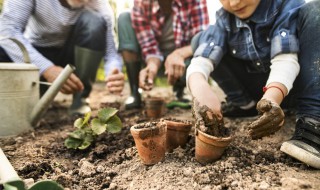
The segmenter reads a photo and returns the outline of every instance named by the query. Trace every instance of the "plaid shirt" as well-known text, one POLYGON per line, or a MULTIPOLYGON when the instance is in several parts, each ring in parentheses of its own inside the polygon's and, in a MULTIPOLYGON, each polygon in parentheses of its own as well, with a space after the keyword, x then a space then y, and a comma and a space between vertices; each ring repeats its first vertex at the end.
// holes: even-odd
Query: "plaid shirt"
MULTIPOLYGON (((145 59, 151 56, 159 57, 163 60, 163 55, 158 46, 158 41, 161 37, 162 33, 162 28, 165 22, 165 15, 160 11, 160 7, 157 0, 134 0, 133 12, 131 12, 132 24, 142 51, 143 56, 145 59)), ((207 9, 206 0, 173 0, 172 4, 173 24, 173 28, 175 43, 176 48, 178 48, 189 45, 191 40, 194 35, 200 31, 205 30, 209 23, 209 18, 207 9)))

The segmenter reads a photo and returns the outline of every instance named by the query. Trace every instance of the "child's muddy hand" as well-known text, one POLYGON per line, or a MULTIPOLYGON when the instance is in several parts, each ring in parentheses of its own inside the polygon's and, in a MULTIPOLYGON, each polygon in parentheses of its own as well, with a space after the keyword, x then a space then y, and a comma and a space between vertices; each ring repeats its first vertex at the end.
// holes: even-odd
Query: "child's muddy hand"
POLYGON ((250 135, 252 139, 257 139, 273 134, 277 131, 283 126, 284 120, 284 114, 282 110, 278 104, 269 100, 265 99, 263 99, 259 101, 257 105, 257 109, 260 114, 263 114, 258 119, 249 125, 249 135, 250 135))
POLYGON ((201 131, 206 132, 209 130, 211 131, 219 128, 224 125, 222 115, 219 113, 214 113, 208 106, 204 105, 200 105, 198 101, 194 98, 193 101, 192 112, 194 117, 196 121, 196 127, 198 127, 201 131))

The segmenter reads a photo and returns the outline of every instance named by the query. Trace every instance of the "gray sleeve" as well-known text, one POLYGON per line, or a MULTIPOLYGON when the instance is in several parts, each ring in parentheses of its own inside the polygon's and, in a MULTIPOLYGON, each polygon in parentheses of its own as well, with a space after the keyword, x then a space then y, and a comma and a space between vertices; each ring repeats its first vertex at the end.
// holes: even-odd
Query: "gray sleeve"
POLYGON ((23 33, 34 8, 34 1, 29 0, 25 1, 17 0, 9 0, 4 2, 3 9, 0 18, 0 37, 1 35, 0 45, 6 52, 13 62, 22 63, 24 62, 22 52, 18 46, 7 38, 13 38, 19 41, 24 45, 28 52, 31 60, 31 63, 36 65, 40 69, 40 73, 41 73, 53 64, 53 63, 40 54, 30 43, 23 35, 23 33))

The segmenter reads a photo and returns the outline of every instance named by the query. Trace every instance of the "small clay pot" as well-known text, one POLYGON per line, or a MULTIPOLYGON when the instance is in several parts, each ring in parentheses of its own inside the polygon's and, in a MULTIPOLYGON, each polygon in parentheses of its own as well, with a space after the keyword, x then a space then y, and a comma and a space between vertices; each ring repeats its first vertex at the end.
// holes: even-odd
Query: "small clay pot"
POLYGON ((172 152, 175 148, 179 147, 183 148, 185 147, 188 140, 189 134, 190 131, 192 127, 192 123, 191 122, 179 120, 171 119, 166 118, 166 119, 162 120, 167 124, 167 150, 168 152, 172 152))
POLYGON ((159 97, 148 97, 150 98, 146 98, 145 102, 145 106, 146 114, 149 118, 159 118, 163 115, 164 111, 164 108, 165 104, 164 99, 159 97))
POLYGON ((202 164, 212 163, 213 162, 219 159, 222 155, 225 149, 231 142, 233 138, 231 136, 227 137, 217 137, 210 135, 207 134, 197 129, 196 128, 195 137, 196 135, 195 148, 195 157, 198 162, 202 164))
POLYGON ((161 161, 165 158, 166 144, 166 137, 167 127, 165 122, 159 121, 161 122, 148 122, 135 125, 130 128, 131 133, 134 139, 137 150, 140 158, 143 164, 148 165, 153 165, 161 161))

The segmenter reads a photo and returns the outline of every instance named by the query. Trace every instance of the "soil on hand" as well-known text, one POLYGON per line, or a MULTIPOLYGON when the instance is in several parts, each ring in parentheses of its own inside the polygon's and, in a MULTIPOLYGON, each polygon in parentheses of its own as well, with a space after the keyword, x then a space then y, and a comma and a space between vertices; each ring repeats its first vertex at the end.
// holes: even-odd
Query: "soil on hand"
MULTIPOLYGON (((32 132, 14 137, 0 139, 0 146, 21 178, 26 180, 29 184, 46 179, 55 180, 68 190, 133 189, 206 189, 257 189, 262 190, 267 189, 275 190, 310 189, 315 190, 320 188, 320 172, 286 155, 279 150, 282 142, 289 139, 294 132, 295 120, 294 116, 287 114, 284 127, 274 135, 253 141, 247 134, 247 127, 255 118, 234 119, 224 118, 225 127, 233 131, 234 141, 228 146, 220 160, 204 166, 195 161, 194 155, 195 149, 194 126, 191 131, 187 145, 184 149, 178 148, 171 153, 167 153, 164 161, 152 166, 146 166, 142 164, 135 147, 133 138, 130 133, 130 127, 136 124, 150 121, 143 110, 136 110, 124 111, 121 106, 118 114, 122 121, 124 126, 123 130, 118 134, 104 134, 92 145, 86 151, 68 149, 64 146, 64 142, 69 132, 74 131, 73 124, 75 118, 67 116, 67 108, 70 104, 71 96, 59 96, 42 119, 39 126, 32 132)), ((107 94, 104 84, 97 83, 94 87, 91 97, 90 105, 93 107, 93 116, 100 107, 101 103, 105 106, 111 105, 115 102, 123 102, 128 95, 128 90, 123 97, 107 94)), ((184 120, 192 119, 191 110, 175 109, 167 110, 164 116, 184 120)), ((161 88, 149 92, 159 96, 165 97, 167 101, 171 100, 173 95, 171 88, 161 88)), ((130 89, 126 85, 126 90, 130 89)))
POLYGON ((195 119, 195 127, 199 129, 201 131, 209 135, 211 135, 217 137, 229 137, 230 135, 230 131, 229 129, 225 127, 224 121, 222 115, 221 117, 213 113, 213 111, 205 105, 200 106, 198 101, 196 100, 192 100, 194 101, 193 103, 192 112, 195 119))

